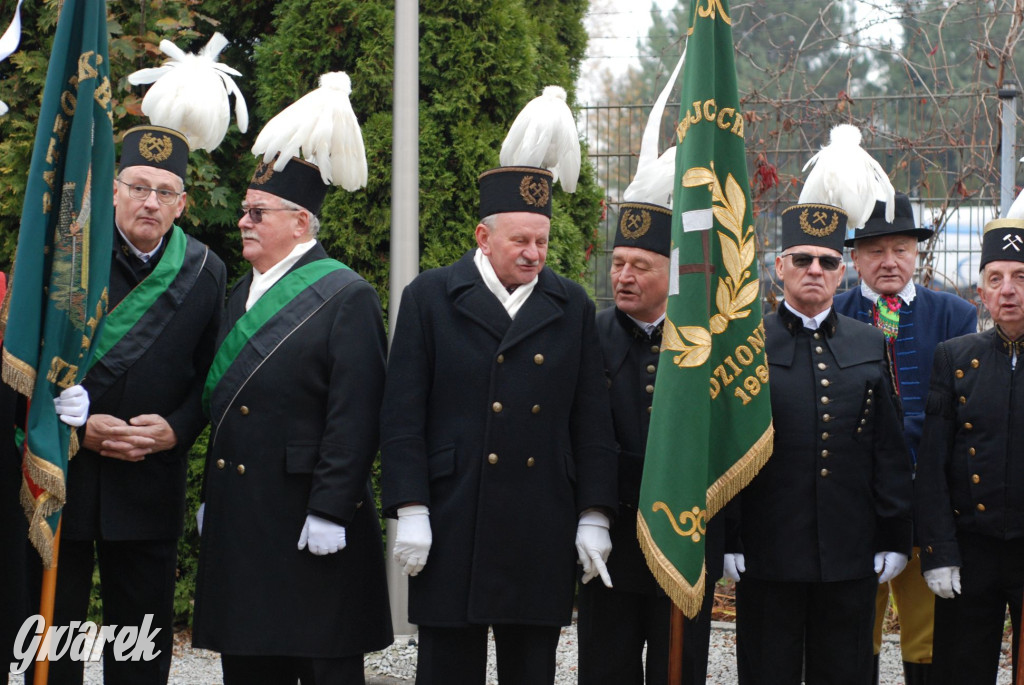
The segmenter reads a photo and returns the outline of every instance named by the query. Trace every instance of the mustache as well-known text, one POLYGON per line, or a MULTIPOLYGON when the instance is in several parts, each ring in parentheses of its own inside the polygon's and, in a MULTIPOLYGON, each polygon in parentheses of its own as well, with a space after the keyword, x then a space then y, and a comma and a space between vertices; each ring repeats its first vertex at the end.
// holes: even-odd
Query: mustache
POLYGON ((241 239, 251 239, 259 242, 259 238, 257 232, 250 230, 241 230, 241 239))
POLYGON ((540 265, 540 259, 533 260, 529 260, 523 257, 518 257, 516 260, 516 264, 519 266, 523 266, 534 267, 540 265))

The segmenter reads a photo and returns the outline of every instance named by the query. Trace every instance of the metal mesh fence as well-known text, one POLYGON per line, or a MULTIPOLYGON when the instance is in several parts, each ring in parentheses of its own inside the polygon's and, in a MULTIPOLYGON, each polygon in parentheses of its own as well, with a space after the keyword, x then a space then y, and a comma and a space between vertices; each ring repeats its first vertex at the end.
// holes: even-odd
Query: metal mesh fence
MULTIPOLYGON (((910 194, 919 225, 935 229, 934 237, 921 243, 916 281, 931 288, 948 290, 974 302, 983 225, 999 213, 999 100, 991 89, 940 97, 878 97, 855 100, 748 101, 744 104, 745 136, 757 231, 763 298, 770 308, 782 293, 773 267, 781 229, 779 214, 797 200, 804 176, 802 166, 826 140, 832 125, 851 122, 863 131, 862 145, 889 173, 896 190, 910 194)), ((611 245, 617 227, 622 194, 633 176, 649 105, 602 105, 581 107, 577 121, 588 145, 588 156, 605 191, 605 211, 598 233, 602 241, 591 259, 592 286, 599 307, 609 305, 612 297, 608 273, 611 245)), ((664 118, 661 151, 674 144, 673 126, 679 115, 679 104, 667 106, 664 118)), ((847 275, 841 290, 857 284, 857 275, 847 255, 847 275)))

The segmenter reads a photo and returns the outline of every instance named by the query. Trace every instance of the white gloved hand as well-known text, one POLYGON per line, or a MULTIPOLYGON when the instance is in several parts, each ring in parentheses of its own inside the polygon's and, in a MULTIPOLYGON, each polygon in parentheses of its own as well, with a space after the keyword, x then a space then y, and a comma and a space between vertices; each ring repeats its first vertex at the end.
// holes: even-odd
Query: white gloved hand
POLYGON ((605 564, 611 552, 612 546, 609 532, 610 522, 606 515, 598 511, 586 511, 580 517, 575 542, 579 560, 583 567, 582 583, 586 583, 599 575, 606 587, 611 588, 613 584, 605 564))
POLYGON ((931 591, 940 598, 951 599, 957 594, 961 594, 960 567, 956 566, 946 566, 924 571, 923 575, 928 586, 931 591))
POLYGON ((741 553, 727 553, 724 555, 723 570, 723 576, 736 582, 741 581, 741 574, 745 572, 745 556, 741 553))
POLYGON ((64 423, 74 427, 80 427, 86 423, 88 416, 90 402, 88 393, 82 385, 76 385, 62 391, 59 396, 54 398, 54 404, 56 412, 64 423))
POLYGON ((308 543, 309 550, 313 555, 321 556, 334 553, 345 548, 346 542, 345 527, 341 525, 308 513, 298 541, 298 550, 305 549, 308 543))
POLYGON ((196 514, 197 529, 200 536, 202 535, 203 524, 205 507, 205 502, 200 504, 196 514))
POLYGON ((413 576, 417 575, 425 566, 432 542, 432 533, 430 525, 428 507, 424 505, 410 505, 397 509, 398 518, 392 556, 395 561, 406 575, 413 576))
POLYGON ((879 585, 885 584, 901 573, 908 563, 908 555, 896 552, 879 552, 874 555, 874 572, 879 575, 878 580, 879 585))

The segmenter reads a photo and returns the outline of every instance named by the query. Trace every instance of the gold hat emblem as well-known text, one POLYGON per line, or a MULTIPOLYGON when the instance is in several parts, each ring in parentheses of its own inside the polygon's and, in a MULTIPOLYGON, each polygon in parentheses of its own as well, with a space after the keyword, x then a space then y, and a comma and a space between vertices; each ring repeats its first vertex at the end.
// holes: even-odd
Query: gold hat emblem
POLYGON ((810 214, 811 210, 808 208, 803 210, 799 216, 799 224, 802 231, 809 235, 820 238, 825 237, 831 234, 837 229, 839 222, 839 216, 838 212, 820 208, 814 209, 813 215, 810 214))
POLYGON ((627 208, 622 213, 620 220, 620 230, 624 238, 630 240, 634 240, 638 239, 647 233, 651 226, 652 222, 652 217, 650 212, 646 210, 638 210, 627 208))
POLYGON ((535 181, 532 175, 524 176, 520 184, 520 194, 524 202, 528 205, 539 207, 545 207, 549 204, 550 192, 547 180, 542 177, 535 181))
POLYGON ((139 153, 145 159, 151 162, 160 163, 168 159, 173 151, 173 141, 171 137, 163 134, 155 135, 151 133, 146 133, 140 138, 139 145, 139 153))
POLYGON ((274 174, 273 164, 269 164, 265 162, 260 162, 255 171, 252 180, 252 184, 261 185, 267 183, 274 174))

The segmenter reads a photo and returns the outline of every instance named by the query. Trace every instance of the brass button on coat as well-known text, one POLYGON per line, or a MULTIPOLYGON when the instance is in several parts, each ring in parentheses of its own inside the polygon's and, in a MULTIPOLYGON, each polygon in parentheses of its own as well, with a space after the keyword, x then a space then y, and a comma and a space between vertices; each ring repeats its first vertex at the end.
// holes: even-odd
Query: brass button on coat
POLYGON ((504 361, 504 356, 503 354, 499 354, 496 359, 497 364, 502 364, 504 361))
POLYGON ((979 367, 979 361, 976 359, 972 359, 971 363, 970 363, 972 368, 976 368, 975 369, 979 367))
POLYGON ((969 431, 973 429, 973 425, 971 422, 967 422, 963 425, 964 429, 969 431))
POLYGON ((955 374, 956 378, 960 379, 964 377, 964 371, 960 369, 956 369, 955 374))
POLYGON ((527 459, 527 467, 533 467, 535 463, 535 458, 531 457, 527 459))
POLYGON ((647 408, 647 413, 650 414, 652 413, 652 408, 653 407, 649 406, 647 408))
POLYGON ((987 510, 984 504, 980 503, 976 504, 976 508, 979 512, 983 512, 987 510))
POLYGON ((541 409, 540 405, 533 405, 532 409, 531 407, 531 412, 534 414, 538 414, 541 410, 541 409))
POLYGON ((966 404, 966 400, 967 401, 965 396, 960 396, 959 399, 959 403, 962 404, 966 404))
POLYGON ((819 362, 817 366, 818 366, 819 370, 825 370, 827 369, 827 365, 824 363, 819 362))
POLYGON ((824 477, 828 477, 830 475, 830 471, 827 469, 823 469, 820 471, 820 475, 824 478, 824 477))
POLYGON ((829 433, 827 432, 823 432, 821 436, 821 438, 824 442, 824 440, 828 440, 829 436, 829 433))
POLYGON ((824 387, 829 387, 830 383, 831 382, 827 379, 821 379, 820 384, 824 387))
POLYGON ((649 384, 650 385, 647 385, 645 389, 648 394, 653 394, 654 390, 654 386, 649 384))
POLYGON ((239 475, 244 475, 246 470, 245 466, 243 464, 239 464, 236 468, 237 471, 239 475))
POLYGON ((972 448, 969 448, 968 453, 972 457, 976 455, 976 450, 974 447, 970 447, 972 448))
POLYGON ((980 483, 980 476, 977 474, 973 474, 972 477, 972 483, 976 484, 980 483))
POLYGON ((831 415, 827 413, 824 413, 822 417, 822 421, 827 423, 832 419, 831 415))
POLYGON ((239 409, 241 415, 245 416, 249 414, 249 409, 248 407, 243 405, 239 409))
POLYGON ((488 462, 493 465, 497 463, 498 461, 498 455, 495 453, 490 453, 488 456, 488 462))
POLYGON ((660 346, 658 345, 652 345, 650 349, 651 349, 651 353, 656 354, 660 353, 660 346))
POLYGON ((649 364, 646 368, 648 373, 655 373, 657 367, 653 364, 649 364))
POLYGON ((818 354, 822 354, 823 352, 823 348, 820 346, 816 346, 815 348, 815 352, 818 354))
POLYGON ((492 409, 495 413, 499 413, 503 410, 503 405, 499 402, 495 401, 492 405, 492 409))
POLYGON ((543 355, 538 353, 534 357, 534 363, 538 365, 542 365, 544 362, 544 357, 543 355))
POLYGON ((826 449, 821 451, 821 457, 826 459, 829 455, 830 457, 830 452, 826 449))
POLYGON ((216 461, 216 465, 218 469, 224 469, 226 464, 224 459, 219 459, 216 461))
POLYGON ((827 404, 831 401, 830 400, 828 396, 822 396, 821 399, 821 403, 823 404, 827 404))

